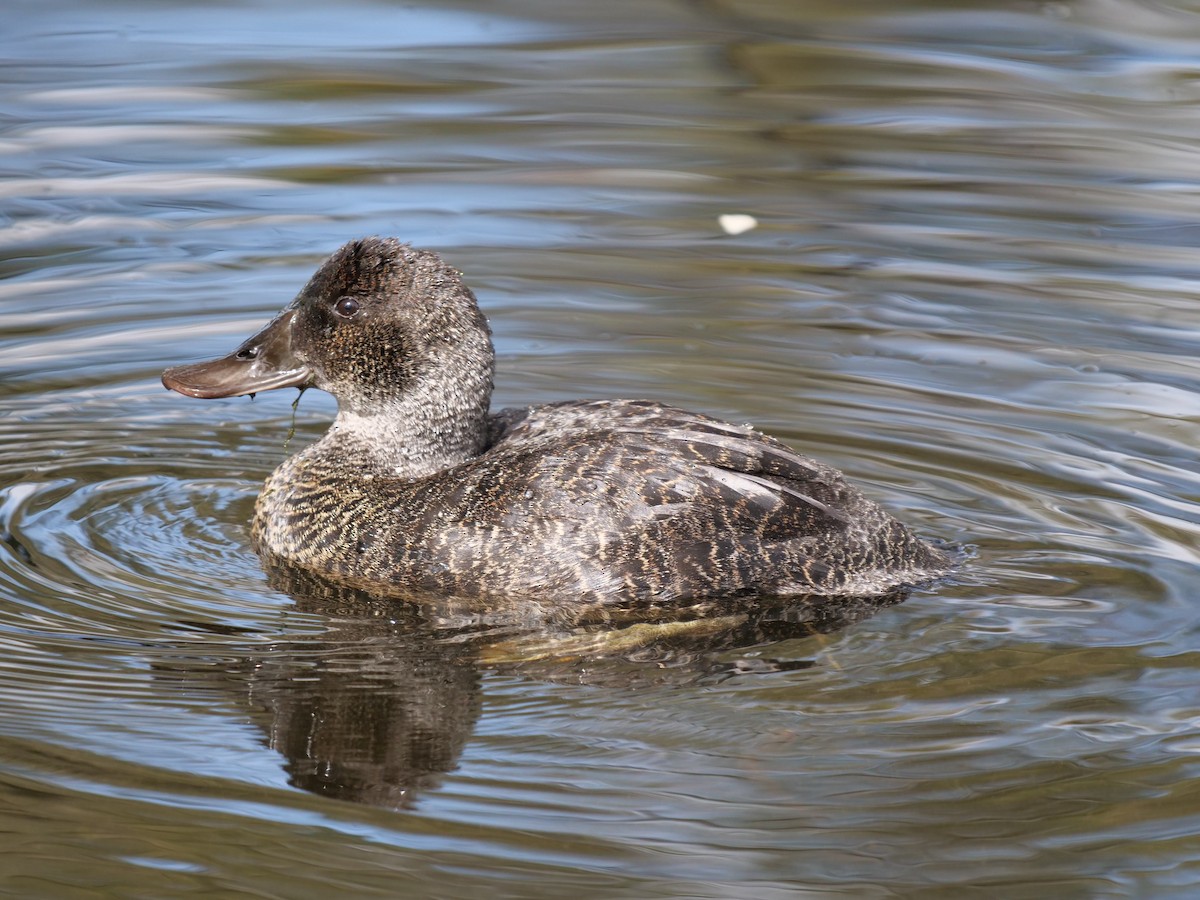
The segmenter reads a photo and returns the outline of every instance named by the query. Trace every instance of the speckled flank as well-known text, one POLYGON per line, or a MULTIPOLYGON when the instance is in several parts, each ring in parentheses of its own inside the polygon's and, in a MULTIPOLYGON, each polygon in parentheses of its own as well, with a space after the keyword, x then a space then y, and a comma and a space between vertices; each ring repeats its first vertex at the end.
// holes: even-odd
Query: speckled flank
POLYGON ((295 300, 291 341, 297 360, 313 372, 312 383, 337 395, 340 414, 326 437, 284 462, 267 480, 257 504, 252 536, 261 555, 270 560, 405 591, 440 593, 499 602, 516 599, 552 602, 665 601, 752 594, 871 594, 937 576, 949 569, 949 558, 913 535, 834 471, 753 430, 647 401, 575 401, 489 414, 493 358, 487 325, 462 279, 436 256, 390 240, 368 239, 346 245, 325 264, 295 300))

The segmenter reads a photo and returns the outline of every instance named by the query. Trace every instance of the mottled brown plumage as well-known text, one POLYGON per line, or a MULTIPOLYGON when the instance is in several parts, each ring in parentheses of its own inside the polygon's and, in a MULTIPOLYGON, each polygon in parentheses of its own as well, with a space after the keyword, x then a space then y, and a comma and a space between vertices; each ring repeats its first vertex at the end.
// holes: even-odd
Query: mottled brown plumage
POLYGON ((350 242, 327 261, 295 300, 272 323, 223 360, 167 370, 163 383, 192 396, 227 396, 288 385, 320 387, 336 395, 340 412, 327 436, 284 462, 267 480, 256 507, 252 536, 260 553, 269 560, 407 592, 432 592, 498 603, 511 599, 547 602, 667 601, 755 594, 869 594, 936 577, 950 568, 947 555, 923 542, 845 481, 841 474, 753 430, 647 401, 574 401, 488 414, 494 361, 487 324, 460 276, 437 257, 388 238, 350 242))

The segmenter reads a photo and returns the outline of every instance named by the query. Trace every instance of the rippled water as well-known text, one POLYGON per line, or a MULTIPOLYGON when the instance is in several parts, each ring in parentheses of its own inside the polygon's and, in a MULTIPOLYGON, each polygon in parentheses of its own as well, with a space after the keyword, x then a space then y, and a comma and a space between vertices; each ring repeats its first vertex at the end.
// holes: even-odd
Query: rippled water
POLYGON ((278 896, 1044 897, 1192 896, 1200 879, 1200 720, 1197 585, 1197 445, 1200 245, 1200 7, 1107 0, 1043 3, 538 2, 289 4, 250 0, 235 5, 19 3, 5 23, 0 201, 0 894, 23 897, 278 896), (653 397, 762 427, 841 469, 926 536, 968 545, 972 558, 956 580, 884 608, 718 610, 689 630, 537 636, 266 576, 249 547, 246 528, 258 484, 286 453, 324 431, 331 401, 305 394, 289 446, 292 395, 200 404, 162 391, 161 368, 229 350, 293 295, 318 261, 349 237, 392 233, 444 253, 473 283, 497 332, 499 405, 599 396, 653 397), (733 237, 717 225, 722 213, 753 214, 759 227, 733 237))

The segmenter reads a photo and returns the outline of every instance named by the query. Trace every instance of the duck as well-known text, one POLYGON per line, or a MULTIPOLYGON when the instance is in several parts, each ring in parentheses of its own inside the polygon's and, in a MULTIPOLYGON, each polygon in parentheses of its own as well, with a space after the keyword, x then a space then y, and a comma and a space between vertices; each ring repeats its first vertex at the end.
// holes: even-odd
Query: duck
POLYGON ((326 435, 283 461, 266 480, 256 501, 249 539, 262 560, 399 594, 451 596, 488 603, 664 603, 759 596, 869 596, 933 581, 952 569, 952 554, 916 535, 833 469, 754 429, 649 400, 587 399, 491 411, 495 358, 489 325, 463 275, 435 253, 392 238, 370 237, 349 242, 332 254, 274 319, 229 354, 214 360, 173 366, 162 373, 164 387, 192 398, 227 398, 290 387, 328 391, 337 401, 337 414, 326 435))

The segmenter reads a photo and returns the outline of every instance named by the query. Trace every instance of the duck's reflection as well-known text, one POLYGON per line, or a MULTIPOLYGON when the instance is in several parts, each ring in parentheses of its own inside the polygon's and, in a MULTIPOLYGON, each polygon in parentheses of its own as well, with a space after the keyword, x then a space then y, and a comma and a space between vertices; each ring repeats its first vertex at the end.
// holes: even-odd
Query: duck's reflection
POLYGON ((780 643, 834 631, 903 599, 901 594, 864 598, 729 602, 666 612, 658 608, 552 611, 537 624, 502 616, 483 616, 448 603, 400 602, 358 588, 327 582, 303 571, 268 566, 271 585, 293 596, 300 612, 321 617, 326 629, 319 635, 280 642, 258 650, 231 672, 243 686, 254 718, 264 726, 269 746, 283 755, 291 784, 307 791, 384 808, 405 808, 455 766, 478 717, 481 703, 480 669, 500 669, 536 679, 586 680, 608 687, 629 687, 640 682, 687 681, 810 666, 811 646, 780 643))
POLYGON ((477 718, 480 706, 479 673, 471 646, 442 633, 413 606, 377 598, 357 589, 325 583, 303 573, 273 573, 272 581, 295 597, 299 611, 323 617, 327 629, 320 636, 278 643, 248 662, 246 673, 249 703, 266 730, 268 746, 283 755, 290 783, 302 789, 335 798, 389 808, 404 808, 455 766, 477 718))

